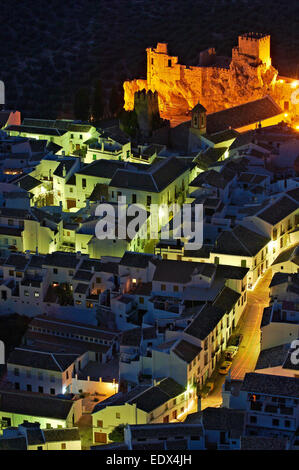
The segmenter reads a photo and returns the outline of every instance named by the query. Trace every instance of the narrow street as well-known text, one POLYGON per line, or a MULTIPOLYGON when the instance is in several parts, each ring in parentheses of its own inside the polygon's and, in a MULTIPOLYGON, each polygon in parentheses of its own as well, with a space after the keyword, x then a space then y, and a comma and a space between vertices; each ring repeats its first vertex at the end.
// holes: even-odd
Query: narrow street
POLYGON ((243 379, 246 373, 254 371, 255 367, 260 351, 260 328, 261 320, 264 308, 269 305, 269 285, 271 281, 272 273, 270 268, 252 292, 248 291, 248 303, 237 328, 234 334, 240 334, 244 336, 238 352, 233 362, 231 370, 231 377, 234 379, 243 379))
MULTIPOLYGON (((237 379, 242 380, 247 372, 254 371, 260 350, 260 324, 264 308, 269 305, 269 285, 271 281, 272 273, 270 267, 253 291, 247 291, 248 299, 247 305, 243 313, 240 321, 233 335, 241 334, 243 337, 239 350, 233 361, 230 373, 232 379, 237 379)), ((222 402, 222 386, 225 380, 225 376, 220 375, 217 370, 212 375, 211 380, 214 384, 214 388, 207 398, 201 400, 201 408, 221 406, 222 402)))

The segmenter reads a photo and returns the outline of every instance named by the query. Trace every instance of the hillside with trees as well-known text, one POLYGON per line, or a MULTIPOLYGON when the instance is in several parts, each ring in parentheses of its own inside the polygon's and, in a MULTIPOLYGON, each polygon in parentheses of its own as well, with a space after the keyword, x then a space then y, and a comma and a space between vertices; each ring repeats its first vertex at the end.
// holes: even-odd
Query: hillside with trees
POLYGON ((170 53, 179 56, 180 63, 197 65, 199 52, 208 47, 215 47, 220 54, 230 55, 232 46, 236 45, 238 34, 250 31, 271 33, 273 65, 278 68, 281 74, 298 77, 299 21, 299 3, 295 0, 284 2, 277 0, 118 0, 38 0, 27 0, 23 2, 11 0, 1 6, 1 44, 0 79, 5 82, 7 107, 20 109, 23 116, 56 118, 63 117, 86 116, 86 108, 82 102, 88 94, 89 111, 108 117, 117 114, 122 104, 122 84, 125 79, 146 76, 146 47, 156 45, 157 41, 168 43, 170 53), (97 96, 99 100, 98 106, 94 101, 97 96))

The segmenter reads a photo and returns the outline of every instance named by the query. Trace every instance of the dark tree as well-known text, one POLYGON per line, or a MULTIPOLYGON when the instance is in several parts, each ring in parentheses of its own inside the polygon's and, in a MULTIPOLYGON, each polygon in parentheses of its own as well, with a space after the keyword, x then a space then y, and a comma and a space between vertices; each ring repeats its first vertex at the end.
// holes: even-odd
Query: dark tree
POLYGON ((124 103, 123 97, 123 93, 121 93, 117 86, 114 85, 111 90, 110 95, 109 104, 110 112, 113 117, 119 114, 123 107, 124 103))
POLYGON ((89 90, 86 88, 82 88, 77 91, 77 92, 74 99, 74 116, 76 120, 88 121, 90 117, 90 107, 89 94, 89 90))
POLYGON ((100 120, 103 116, 104 108, 104 106, 102 83, 100 79, 95 82, 93 97, 92 104, 92 112, 93 120, 96 122, 100 120))
POLYGON ((124 440, 124 429, 125 425, 123 424, 121 424, 116 427, 115 427, 111 433, 109 433, 109 439, 114 442, 123 442, 124 440))
POLYGON ((120 115, 120 128, 126 133, 132 137, 135 137, 139 129, 137 115, 135 110, 131 111, 127 111, 123 110, 120 115))

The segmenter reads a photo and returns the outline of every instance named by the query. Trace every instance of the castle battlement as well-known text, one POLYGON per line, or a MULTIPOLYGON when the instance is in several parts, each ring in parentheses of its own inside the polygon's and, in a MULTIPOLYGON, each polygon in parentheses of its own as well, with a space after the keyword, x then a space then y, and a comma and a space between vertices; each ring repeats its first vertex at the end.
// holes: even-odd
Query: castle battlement
POLYGON ((256 41, 267 41, 269 37, 270 40, 270 35, 268 35, 264 33, 253 32, 249 32, 239 36, 239 38, 241 38, 245 40, 256 41))

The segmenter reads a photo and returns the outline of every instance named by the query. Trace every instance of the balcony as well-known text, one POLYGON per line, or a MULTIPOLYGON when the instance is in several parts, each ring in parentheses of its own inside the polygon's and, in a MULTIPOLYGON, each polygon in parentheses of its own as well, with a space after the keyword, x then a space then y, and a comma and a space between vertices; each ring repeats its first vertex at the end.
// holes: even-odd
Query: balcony
POLYGON ((262 411, 262 404, 263 406, 262 402, 251 402, 250 407, 251 410, 254 411, 262 411))

